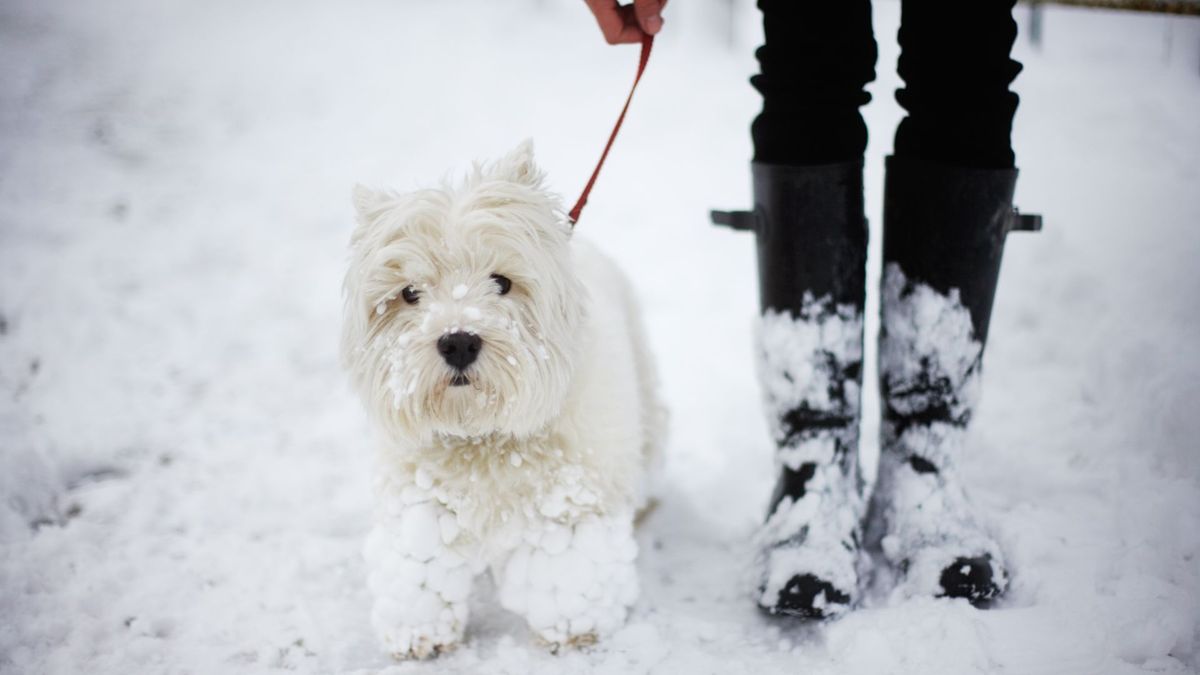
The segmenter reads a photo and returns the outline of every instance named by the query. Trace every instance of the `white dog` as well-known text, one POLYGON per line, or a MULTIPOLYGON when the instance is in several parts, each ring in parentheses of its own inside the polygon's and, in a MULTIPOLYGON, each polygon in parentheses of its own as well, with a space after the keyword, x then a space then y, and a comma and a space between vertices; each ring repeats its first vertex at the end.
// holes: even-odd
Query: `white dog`
POLYGON ((656 380, 628 284, 611 262, 573 236, 556 197, 545 190, 528 141, 496 163, 476 166, 461 184, 403 194, 355 188, 354 201, 358 216, 346 289, 342 358, 382 438, 377 486, 377 517, 365 550, 373 602, 372 622, 386 649, 399 658, 425 657, 451 649, 462 639, 473 577, 490 568, 503 606, 523 616, 537 637, 553 647, 588 644, 619 627, 638 594, 633 516, 644 503, 649 469, 659 454, 666 419, 656 393, 656 380))

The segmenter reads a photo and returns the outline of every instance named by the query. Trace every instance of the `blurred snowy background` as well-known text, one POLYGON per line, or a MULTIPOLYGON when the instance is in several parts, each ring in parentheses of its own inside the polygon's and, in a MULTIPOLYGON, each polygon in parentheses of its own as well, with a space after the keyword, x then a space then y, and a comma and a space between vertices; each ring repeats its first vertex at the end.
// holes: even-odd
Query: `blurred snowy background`
MULTIPOLYGON (((369 635, 360 543, 368 523, 370 434, 336 364, 339 294, 353 182, 413 188, 533 137, 552 185, 571 201, 587 177, 632 78, 637 47, 607 47, 581 2, 229 0, 4 0, 0 5, 0 673, 460 672, 465 673, 1184 673, 1200 662, 1200 19, 1047 7, 1036 46, 1030 42, 1030 8, 1018 6, 1021 107, 1016 122, 1019 206, 1047 217, 1043 234, 1010 236, 987 356, 984 397, 966 467, 982 506, 996 519, 1017 569, 1014 587, 1000 606, 987 612, 942 599, 892 604, 882 597, 840 622, 815 626, 770 622, 755 612, 747 589, 748 538, 761 516, 774 477, 752 369, 750 335, 756 304, 751 237, 707 226, 707 208, 749 205, 749 124, 759 101, 748 83, 761 30, 750 0, 676 0, 626 125, 580 227, 624 265, 641 294, 674 420, 662 505, 641 531, 643 595, 625 630, 596 648, 553 658, 531 643, 517 621, 482 604, 464 650, 430 664, 393 665, 369 635)), ((900 113, 893 99, 899 3, 879 1, 874 21, 881 54, 869 120, 868 205, 877 246, 883 157, 900 113)), ((874 457, 878 404, 869 388, 864 455, 874 457)))

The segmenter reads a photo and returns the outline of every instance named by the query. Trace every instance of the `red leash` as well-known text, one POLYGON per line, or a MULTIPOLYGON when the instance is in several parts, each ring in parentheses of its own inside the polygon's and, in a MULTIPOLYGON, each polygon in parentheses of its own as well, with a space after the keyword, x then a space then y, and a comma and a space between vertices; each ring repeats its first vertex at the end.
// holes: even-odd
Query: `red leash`
POLYGON ((642 42, 641 51, 637 72, 629 94, 595 169, 578 200, 568 215, 572 226, 576 224, 600 171, 622 125, 634 93, 646 67, 653 43, 653 36, 645 35, 642 42))

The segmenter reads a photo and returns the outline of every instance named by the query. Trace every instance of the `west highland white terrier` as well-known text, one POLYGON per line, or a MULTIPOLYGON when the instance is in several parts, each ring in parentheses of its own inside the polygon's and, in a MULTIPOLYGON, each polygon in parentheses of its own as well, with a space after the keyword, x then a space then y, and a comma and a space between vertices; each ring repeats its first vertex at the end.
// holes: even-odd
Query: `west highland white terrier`
POLYGON ((475 576, 490 569, 502 606, 523 616, 537 638, 552 647, 589 644, 619 628, 638 595, 634 514, 646 504, 648 473, 660 454, 665 422, 654 371, 629 284, 611 261, 573 235, 557 197, 546 190, 528 140, 499 161, 476 166, 462 182, 405 194, 356 187, 353 197, 358 219, 346 281, 342 356, 354 386, 382 436, 377 475, 376 520, 365 547, 374 628, 386 649, 398 658, 422 658, 450 650, 461 641, 468 618, 468 597, 475 576))

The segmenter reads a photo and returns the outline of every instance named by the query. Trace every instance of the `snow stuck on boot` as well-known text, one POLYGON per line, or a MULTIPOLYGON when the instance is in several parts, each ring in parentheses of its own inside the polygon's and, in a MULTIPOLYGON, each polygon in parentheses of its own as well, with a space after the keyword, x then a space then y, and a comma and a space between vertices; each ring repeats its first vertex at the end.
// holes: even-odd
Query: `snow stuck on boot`
MULTIPOLYGON (((806 292, 799 317, 769 309, 761 316, 758 333, 758 372, 773 440, 782 445, 787 443, 794 432, 786 422, 788 414, 801 408, 843 416, 858 416, 860 383, 844 374, 846 368, 861 365, 863 320, 861 312, 852 305, 846 304, 833 308, 828 300, 816 301, 806 292)), ((797 463, 814 460, 804 458, 802 446, 786 453, 797 463)), ((815 449, 816 457, 824 456, 823 450, 815 449)))
POLYGON ((966 426, 979 398, 982 345, 974 336, 970 312, 961 304, 957 288, 946 296, 924 284, 911 282, 895 262, 885 268, 883 284, 883 330, 880 343, 880 372, 886 411, 879 474, 868 520, 868 540, 901 575, 895 592, 903 597, 947 595, 942 578, 947 573, 965 576, 972 571, 959 561, 977 558, 990 567, 990 585, 970 594, 973 601, 988 599, 1003 592, 1008 582, 1002 551, 966 495, 956 465, 965 438, 966 426))
POLYGON ((776 456, 780 471, 800 472, 806 464, 811 474, 796 494, 783 494, 757 537, 763 560, 759 604, 769 611, 830 618, 846 611, 858 598, 859 523, 863 508, 857 465, 857 452, 863 319, 861 312, 851 304, 835 306, 827 299, 816 301, 806 293, 799 316, 768 309, 762 316, 758 334, 759 375, 772 436, 779 447, 776 456), (798 581, 807 575, 815 585, 807 591, 797 590, 798 581), (814 595, 800 599, 798 608, 788 597, 797 593, 814 595))
POLYGON ((838 616, 850 608, 857 601, 859 552, 857 531, 862 510, 860 494, 852 476, 847 476, 838 465, 830 463, 819 467, 806 485, 806 492, 800 499, 784 496, 759 533, 759 545, 763 552, 763 573, 759 605, 773 612, 806 614, 826 618, 838 616), (818 592, 811 603, 812 613, 787 612, 785 594, 796 590, 794 584, 807 574, 832 587, 818 592))
POLYGON ((949 295, 943 295, 926 284, 910 282, 897 263, 889 263, 884 270, 882 301, 883 314, 879 356, 880 373, 887 408, 897 415, 909 416, 945 405, 951 420, 965 422, 976 405, 979 395, 982 346, 975 338, 969 310, 961 303, 958 290, 953 288, 949 295))

